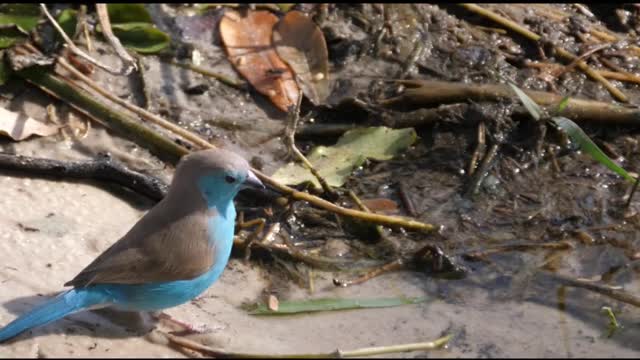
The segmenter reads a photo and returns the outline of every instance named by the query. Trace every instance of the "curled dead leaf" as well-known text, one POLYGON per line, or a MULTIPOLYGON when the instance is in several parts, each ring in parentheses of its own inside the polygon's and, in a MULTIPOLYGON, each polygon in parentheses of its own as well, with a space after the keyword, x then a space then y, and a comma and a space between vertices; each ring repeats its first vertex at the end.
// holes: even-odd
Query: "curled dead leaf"
POLYGON ((303 13, 299 11, 289 11, 276 26, 273 33, 273 43, 280 57, 288 64, 298 77, 300 86, 307 97, 316 105, 322 104, 329 94, 328 77, 328 53, 323 33, 313 21, 303 13))
POLYGON ((276 296, 270 294, 268 298, 268 306, 269 310, 274 311, 278 311, 279 306, 279 302, 276 296))
POLYGON ((299 91, 293 73, 287 64, 283 62, 272 45, 273 26, 278 22, 278 18, 268 11, 247 11, 245 15, 228 9, 220 22, 220 34, 226 50, 229 60, 240 74, 246 78, 257 91, 265 95, 280 109, 286 112, 289 107, 296 104, 299 91))
POLYGON ((398 205, 395 201, 385 198, 374 198, 370 199, 361 199, 362 203, 371 211, 377 213, 394 213, 398 211, 398 205))
POLYGON ((32 135, 49 136, 57 133, 59 128, 58 126, 47 125, 33 119, 23 114, 12 112, 3 108, 0 108, 0 135, 5 135, 16 141, 20 141, 25 139, 32 135))

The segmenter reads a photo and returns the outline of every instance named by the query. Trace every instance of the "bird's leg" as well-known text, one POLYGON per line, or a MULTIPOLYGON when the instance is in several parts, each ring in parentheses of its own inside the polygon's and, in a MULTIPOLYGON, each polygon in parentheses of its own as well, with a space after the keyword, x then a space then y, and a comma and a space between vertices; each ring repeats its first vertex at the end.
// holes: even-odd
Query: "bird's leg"
POLYGON ((251 253, 251 249, 254 243, 262 233, 264 229, 266 222, 266 218, 257 218, 250 221, 244 222, 244 214, 245 213, 241 212, 238 217, 239 217, 237 226, 240 228, 246 228, 257 225, 256 229, 248 236, 244 243, 245 251, 244 261, 246 262, 249 260, 251 253))
POLYGON ((168 326, 174 328, 177 326, 183 330, 170 331, 170 333, 178 336, 182 336, 194 334, 202 334, 207 333, 213 331, 206 326, 207 325, 197 327, 179 320, 164 312, 161 311, 157 312, 151 312, 150 315, 157 321, 167 324, 172 324, 168 326))

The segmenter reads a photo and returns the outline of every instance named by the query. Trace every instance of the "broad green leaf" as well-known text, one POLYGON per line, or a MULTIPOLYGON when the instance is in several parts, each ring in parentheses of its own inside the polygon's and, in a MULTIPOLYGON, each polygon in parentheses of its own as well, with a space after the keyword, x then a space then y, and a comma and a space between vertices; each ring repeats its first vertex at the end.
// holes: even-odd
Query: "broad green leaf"
POLYGON ((321 298, 317 299, 294 301, 284 301, 280 302, 276 311, 269 309, 267 305, 263 304, 256 304, 248 306, 249 315, 283 315, 312 312, 344 310, 364 308, 368 308, 391 307, 410 304, 415 304, 425 302, 427 298, 388 298, 366 299, 321 298))
POLYGON ((125 3, 115 4, 111 3, 107 5, 107 10, 109 15, 109 19, 112 25, 114 24, 129 23, 152 23, 152 19, 144 4, 135 4, 125 3))
MULTIPOLYGON (((77 26, 77 11, 73 9, 64 9, 60 14, 56 20, 58 23, 69 37, 73 37, 77 26)), ((58 36, 60 35, 56 33, 58 36)))
POLYGON ((12 26, 14 27, 9 27, 0 29, 0 49, 4 49, 13 46, 17 42, 21 40, 26 39, 27 35, 16 26, 12 26))
POLYGON ((610 159, 584 132, 576 123, 565 117, 553 117, 551 120, 561 129, 569 135, 573 141, 577 142, 583 151, 591 155, 593 158, 630 182, 635 183, 636 179, 632 177, 629 173, 610 159))
POLYGON ((532 100, 528 95, 512 82, 508 81, 509 86, 512 88, 523 104, 530 114, 534 119, 534 120, 539 121, 542 117, 543 112, 539 105, 532 100))
POLYGON ((26 3, 22 4, 16 3, 18 4, 0 4, 0 26, 16 25, 28 32, 35 28, 40 18, 40 7, 36 4, 32 4, 26 3))
POLYGON ((168 47, 170 43, 170 36, 156 28, 152 24, 144 23, 123 23, 121 24, 112 24, 112 29, 115 36, 121 41, 122 45, 138 52, 147 54, 156 53, 168 47))
POLYGON ((20 40, 26 38, 28 32, 35 28, 38 22, 40 15, 40 7, 36 4, 0 4, 0 49, 4 49, 13 45, 20 40))
MULTIPOLYGON (((331 186, 338 187, 342 185, 355 168, 363 164, 367 158, 378 160, 388 160, 414 143, 417 137, 414 128, 392 129, 385 127, 370 127, 350 130, 343 135, 334 146, 327 147, 323 146, 315 147, 309 154, 307 158, 318 172, 327 182, 331 186)), ((319 189, 320 185, 315 177, 302 164, 290 163, 274 172, 273 179, 288 185, 295 185, 305 182, 311 182, 319 189)))
POLYGON ((276 4, 280 10, 280 11, 284 12, 288 12, 292 7, 296 5, 295 3, 276 3, 276 4))

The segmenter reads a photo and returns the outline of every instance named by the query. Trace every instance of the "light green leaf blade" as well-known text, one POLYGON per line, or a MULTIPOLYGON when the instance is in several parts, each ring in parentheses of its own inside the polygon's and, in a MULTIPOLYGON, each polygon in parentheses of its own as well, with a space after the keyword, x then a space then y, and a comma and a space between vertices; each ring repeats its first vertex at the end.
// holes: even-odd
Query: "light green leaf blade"
POLYGON ((636 181, 629 173, 610 159, 584 132, 576 123, 565 117, 553 117, 551 120, 561 129, 569 135, 573 141, 577 142, 583 151, 591 155, 596 160, 627 180, 633 183, 636 181))
POLYGON ((148 54, 157 53, 168 47, 170 43, 170 36, 156 28, 152 24, 137 22, 139 23, 132 23, 112 24, 112 29, 115 36, 121 41, 122 45, 141 53, 148 54))
POLYGON ((26 33, 36 27, 40 16, 40 7, 36 4, 0 4, 0 28, 0 49, 8 48, 20 40, 26 38, 26 33))
MULTIPOLYGON (((414 143, 417 138, 414 128, 392 129, 385 127, 370 127, 350 130, 343 135, 333 147, 319 146, 313 149, 307 157, 314 167, 330 186, 338 187, 343 185, 347 178, 355 168, 363 164, 366 159, 388 160, 414 143)), ((319 189, 320 185, 315 177, 302 164, 290 163, 274 172, 273 179, 288 185, 295 185, 306 182, 311 182, 319 189)))
POLYGON ((562 99, 558 105, 557 109, 557 113, 559 113, 563 111, 568 105, 570 97, 570 96, 567 95, 562 99))
POLYGON ((140 22, 143 23, 152 23, 152 19, 149 13, 143 4, 117 3, 119 4, 111 3, 106 5, 111 24, 132 23, 140 22))
POLYGON ((5 26, 12 25, 16 25, 27 32, 30 31, 36 27, 40 16, 40 8, 37 4, 21 3, 23 4, 18 3, 14 4, 0 4, 0 25, 5 26))
POLYGON ((250 305, 248 310, 250 315, 283 315, 312 312, 346 310, 352 309, 371 308, 389 307, 421 303, 426 301, 426 298, 386 298, 364 299, 321 298, 317 299, 290 301, 283 301, 279 303, 277 311, 271 310, 264 304, 258 304, 250 305))
POLYGON ((539 121, 542 117, 543 112, 539 105, 532 100, 529 96, 516 85, 509 81, 508 84, 512 88, 523 104, 527 110, 534 119, 534 120, 539 121))

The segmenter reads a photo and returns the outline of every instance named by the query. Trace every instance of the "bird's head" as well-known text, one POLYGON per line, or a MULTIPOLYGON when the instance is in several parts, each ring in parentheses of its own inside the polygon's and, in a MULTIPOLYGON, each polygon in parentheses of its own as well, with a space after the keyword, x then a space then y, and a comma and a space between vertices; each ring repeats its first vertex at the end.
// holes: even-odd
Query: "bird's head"
POLYGON ((264 186, 252 171, 247 161, 238 155, 229 151, 218 148, 194 152, 182 158, 176 170, 170 192, 174 189, 196 188, 204 199, 209 207, 223 204, 231 201, 240 190, 247 187, 265 188, 264 186))

